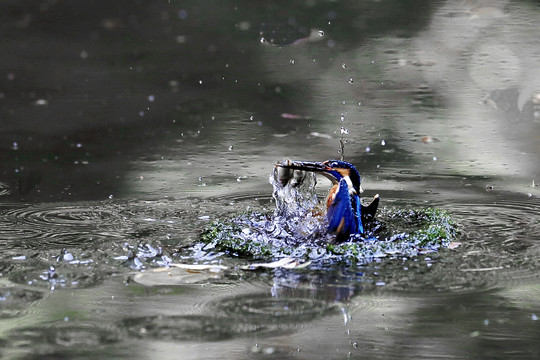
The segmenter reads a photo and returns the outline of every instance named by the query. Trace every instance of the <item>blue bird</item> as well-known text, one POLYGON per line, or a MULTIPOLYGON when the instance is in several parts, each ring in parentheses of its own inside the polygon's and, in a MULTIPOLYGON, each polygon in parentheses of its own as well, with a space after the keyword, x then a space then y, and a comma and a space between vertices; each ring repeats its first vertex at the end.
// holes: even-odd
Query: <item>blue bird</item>
POLYGON ((333 185, 329 192, 326 200, 327 210, 328 232, 336 235, 336 241, 346 241, 351 235, 360 234, 364 234, 364 229, 367 223, 373 219, 379 203, 379 196, 375 195, 373 201, 367 206, 362 205, 360 197, 361 189, 361 182, 359 173, 353 165, 347 162, 338 160, 328 160, 323 162, 291 161, 285 161, 277 166, 285 168, 315 172, 320 173, 329 179, 333 185))

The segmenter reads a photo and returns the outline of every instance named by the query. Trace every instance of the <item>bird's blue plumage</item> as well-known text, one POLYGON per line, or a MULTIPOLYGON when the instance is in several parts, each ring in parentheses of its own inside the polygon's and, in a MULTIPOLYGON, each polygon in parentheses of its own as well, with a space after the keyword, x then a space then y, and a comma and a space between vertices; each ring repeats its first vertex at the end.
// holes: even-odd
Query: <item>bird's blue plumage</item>
POLYGON ((342 178, 337 185, 338 189, 333 200, 329 202, 327 211, 328 229, 329 232, 335 234, 339 240, 345 240, 352 234, 363 234, 363 228, 361 220, 361 209, 360 198, 355 194, 350 196, 348 185, 345 179, 342 178))
POLYGON ((371 204, 367 206, 362 205, 359 195, 361 190, 360 185, 361 181, 359 173, 353 165, 347 162, 338 160, 328 160, 323 162, 288 161, 280 166, 287 168, 294 169, 317 172, 322 174, 331 180, 333 186, 327 198, 327 212, 328 232, 336 235, 337 241, 344 241, 349 239, 350 235, 359 234, 364 234, 364 225, 373 219, 378 206, 379 198, 377 194, 371 204))

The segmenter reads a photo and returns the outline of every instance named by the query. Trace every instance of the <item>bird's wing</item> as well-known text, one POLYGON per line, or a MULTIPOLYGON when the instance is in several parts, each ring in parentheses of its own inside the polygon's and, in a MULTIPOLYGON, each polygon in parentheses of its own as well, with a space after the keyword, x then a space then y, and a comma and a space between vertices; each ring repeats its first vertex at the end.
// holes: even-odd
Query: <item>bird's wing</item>
MULTIPOLYGON (((349 195, 348 186, 345 180, 341 179, 338 185, 338 189, 328 207, 327 213, 328 225, 328 231, 337 235, 338 240, 346 240, 349 236, 351 234, 357 233, 359 226, 359 222, 353 211, 353 205, 351 201, 351 197, 349 195)), ((355 205, 359 209, 356 211, 360 211, 360 202, 358 198, 355 205)))

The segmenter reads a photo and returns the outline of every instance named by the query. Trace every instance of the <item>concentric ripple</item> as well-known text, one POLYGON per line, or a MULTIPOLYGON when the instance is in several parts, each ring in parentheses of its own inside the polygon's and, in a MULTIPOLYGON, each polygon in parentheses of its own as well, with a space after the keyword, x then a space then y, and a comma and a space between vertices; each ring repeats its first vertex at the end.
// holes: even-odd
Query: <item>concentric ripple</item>
POLYGON ((101 204, 91 205, 64 205, 46 204, 37 206, 11 208, 4 210, 0 210, 0 240, 7 248, 31 248, 38 245, 42 246, 46 245, 58 247, 77 245, 106 238, 122 236, 120 231, 125 227, 127 219, 121 215, 121 211, 113 206, 101 204))
POLYGON ((244 321, 248 320, 260 322, 275 322, 284 325, 288 324, 293 325, 305 322, 310 322, 327 314, 331 313, 336 310, 333 305, 323 300, 319 300, 305 297, 269 297, 268 294, 248 294, 245 295, 223 299, 215 304, 215 308, 217 312, 221 312, 238 321, 244 321))
POLYGON ((80 350, 85 349, 89 350, 101 345, 115 343, 121 339, 121 333, 116 329, 109 326, 104 327, 91 323, 82 323, 62 321, 32 327, 20 328, 11 333, 8 338, 12 348, 28 348, 28 346, 39 346, 43 348, 67 347, 80 350))
POLYGON ((129 336, 140 338, 147 338, 158 339, 162 341, 216 341, 256 334, 260 336, 270 336, 290 334, 300 331, 314 320, 335 311, 334 306, 326 302, 307 298, 276 298, 270 297, 266 294, 249 294, 245 296, 222 299, 213 304, 209 304, 209 315, 196 314, 190 315, 163 315, 128 318, 123 320, 120 326, 126 329, 129 336))
POLYGON ((246 333, 257 330, 257 328, 246 329, 240 324, 231 322, 224 318, 201 315, 191 315, 163 316, 159 315, 125 319, 122 323, 122 325, 130 336, 141 338, 147 338, 158 339, 161 341, 188 341, 192 340, 203 341, 216 341, 229 339, 240 334, 246 333))

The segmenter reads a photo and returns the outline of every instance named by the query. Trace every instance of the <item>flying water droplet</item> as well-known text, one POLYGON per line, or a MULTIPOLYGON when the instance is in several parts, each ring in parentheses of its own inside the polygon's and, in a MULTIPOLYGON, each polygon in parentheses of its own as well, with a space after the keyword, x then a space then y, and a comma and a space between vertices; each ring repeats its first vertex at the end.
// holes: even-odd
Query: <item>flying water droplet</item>
POLYGON ((324 31, 320 30, 321 31, 318 31, 319 36, 321 36, 321 37, 325 35, 324 31))
POLYGON ((340 131, 342 135, 345 134, 345 135, 349 134, 349 130, 343 127, 341 127, 340 131))
POLYGON ((289 62, 294 65, 295 64, 295 60, 294 59, 290 59, 289 62))
POLYGON ((381 145, 384 146, 386 145, 386 143, 384 139, 381 141, 381 145))
POLYGON ((228 148, 229 151, 232 151, 233 150, 233 146, 231 144, 228 148))
POLYGON ((348 66, 344 63, 342 63, 341 67, 344 69, 348 68, 346 67, 348 66))
POLYGON ((344 113, 342 113, 341 112, 340 119, 343 123, 345 121, 345 117, 344 113))
POLYGON ((349 80, 349 84, 353 84, 354 82, 353 78, 350 78, 349 80))

